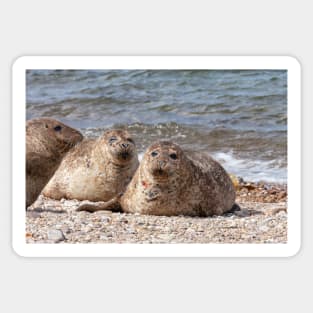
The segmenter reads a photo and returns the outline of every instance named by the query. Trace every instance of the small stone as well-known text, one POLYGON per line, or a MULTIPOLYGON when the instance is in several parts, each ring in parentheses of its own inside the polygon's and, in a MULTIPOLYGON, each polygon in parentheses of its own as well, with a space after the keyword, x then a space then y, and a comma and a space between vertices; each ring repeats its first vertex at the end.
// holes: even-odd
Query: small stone
POLYGON ((27 214, 26 212, 27 217, 32 218, 39 218, 41 217, 41 213, 36 211, 30 210, 32 211, 27 211, 27 214))
POLYGON ((101 216, 101 222, 106 223, 110 223, 111 222, 111 218, 107 216, 103 216, 102 218, 101 216))
POLYGON ((282 214, 286 214, 287 210, 285 207, 281 207, 283 208, 276 208, 272 210, 272 214, 277 214, 283 212, 282 214))
POLYGON ((62 229, 61 229, 63 233, 68 234, 71 232, 70 228, 67 226, 62 226, 62 229))
POLYGON ((128 220, 124 217, 123 217, 119 220, 122 222, 126 224, 128 223, 128 220))
POLYGON ((50 240, 56 242, 56 243, 61 241, 65 240, 65 237, 62 231, 61 230, 53 229, 52 230, 48 230, 47 236, 49 241, 50 240))
POLYGON ((286 210, 281 210, 277 212, 276 215, 279 217, 286 216, 286 210))
POLYGON ((195 230, 191 228, 190 228, 186 229, 187 234, 188 233, 192 233, 190 234, 195 233, 195 230))
POLYGON ((85 226, 87 227, 84 227, 83 231, 87 233, 92 231, 93 229, 94 228, 89 225, 85 226))
POLYGON ((264 225, 259 228, 260 232, 268 232, 269 228, 268 226, 264 225))
POLYGON ((129 227, 126 229, 127 233, 132 234, 136 234, 136 232, 133 228, 129 227))
POLYGON ((167 242, 171 239, 172 235, 168 234, 159 234, 156 239, 159 239, 163 241, 167 242))

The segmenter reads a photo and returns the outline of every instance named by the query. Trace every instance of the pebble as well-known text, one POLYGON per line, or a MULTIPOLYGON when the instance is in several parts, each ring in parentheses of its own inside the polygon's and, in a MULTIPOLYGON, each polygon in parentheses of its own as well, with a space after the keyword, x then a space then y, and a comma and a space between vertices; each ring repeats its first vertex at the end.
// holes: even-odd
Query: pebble
POLYGON ((129 227, 129 228, 126 229, 127 233, 132 234, 136 234, 136 230, 134 230, 134 229, 129 227))
POLYGON ((62 234, 67 234, 71 233, 71 229, 67 226, 65 226, 61 225, 63 226, 59 229, 64 233, 62 234))
POLYGON ((262 226, 258 229, 262 232, 267 232, 269 229, 269 227, 265 225, 262 226))
POLYGON ((50 229, 52 230, 48 230, 47 235, 48 240, 53 241, 56 243, 61 241, 65 240, 65 237, 62 231, 57 229, 50 229))
POLYGON ((111 218, 107 216, 103 216, 102 218, 101 216, 101 222, 104 223, 110 223, 111 222, 111 218))
POLYGON ((39 218, 41 217, 41 213, 36 211, 29 211, 25 214, 29 217, 32 218, 39 218))

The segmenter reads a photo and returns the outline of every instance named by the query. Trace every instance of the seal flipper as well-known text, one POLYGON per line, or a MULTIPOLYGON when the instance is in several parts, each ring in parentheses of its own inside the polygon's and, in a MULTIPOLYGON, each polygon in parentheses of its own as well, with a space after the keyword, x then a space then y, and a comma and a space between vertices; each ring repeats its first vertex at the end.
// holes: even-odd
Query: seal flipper
POLYGON ((223 214, 228 214, 233 213, 237 211, 241 211, 241 207, 236 203, 234 203, 230 210, 229 210, 223 214))
POLYGON ((121 198, 118 196, 119 197, 114 197, 114 198, 106 202, 101 201, 97 202, 94 202, 87 200, 82 201, 81 203, 76 210, 77 211, 85 211, 92 212, 104 210, 108 210, 116 212, 121 212, 122 210, 119 200, 121 198))

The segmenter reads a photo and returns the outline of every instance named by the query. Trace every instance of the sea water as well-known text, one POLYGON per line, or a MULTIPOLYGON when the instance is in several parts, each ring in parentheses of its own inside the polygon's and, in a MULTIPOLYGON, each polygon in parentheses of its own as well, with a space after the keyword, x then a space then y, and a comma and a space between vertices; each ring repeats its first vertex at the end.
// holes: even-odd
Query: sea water
POLYGON ((42 117, 52 117, 77 128, 89 137, 99 136, 108 128, 127 128, 135 138, 140 156, 151 143, 160 139, 169 139, 179 144, 184 148, 199 151, 206 151, 222 163, 228 171, 250 181, 261 181, 285 183, 287 179, 287 71, 281 70, 28 70, 26 74, 26 109, 27 119, 42 117))

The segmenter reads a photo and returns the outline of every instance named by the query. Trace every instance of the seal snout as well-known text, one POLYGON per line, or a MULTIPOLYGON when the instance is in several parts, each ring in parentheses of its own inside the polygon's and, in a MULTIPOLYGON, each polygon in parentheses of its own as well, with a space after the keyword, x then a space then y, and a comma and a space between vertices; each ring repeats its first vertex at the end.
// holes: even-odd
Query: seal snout
POLYGON ((111 155, 114 161, 119 163, 123 163, 128 162, 132 160, 136 154, 136 150, 134 140, 133 140, 128 132, 120 130, 110 130, 105 133, 104 136, 105 143, 110 152, 111 155))
POLYGON ((154 176, 158 178, 168 178, 174 174, 176 170, 179 163, 179 150, 177 146, 168 142, 160 142, 162 143, 157 143, 151 146, 148 151, 146 155, 146 161, 149 165, 150 173, 154 176))
POLYGON ((152 172, 153 176, 161 177, 168 176, 169 173, 168 168, 168 162, 166 160, 160 159, 162 160, 155 160, 155 161, 152 167, 152 172))
POLYGON ((124 159, 122 160, 127 160, 131 158, 132 156, 132 152, 131 145, 129 143, 123 142, 119 144, 119 150, 120 150, 118 154, 119 158, 124 159))
POLYGON ((67 141, 71 146, 73 146, 77 144, 77 143, 82 141, 83 140, 83 136, 80 132, 76 131, 72 131, 72 134, 67 141))
POLYGON ((167 162, 164 160, 159 160, 158 163, 159 168, 162 169, 164 168, 167 162))

